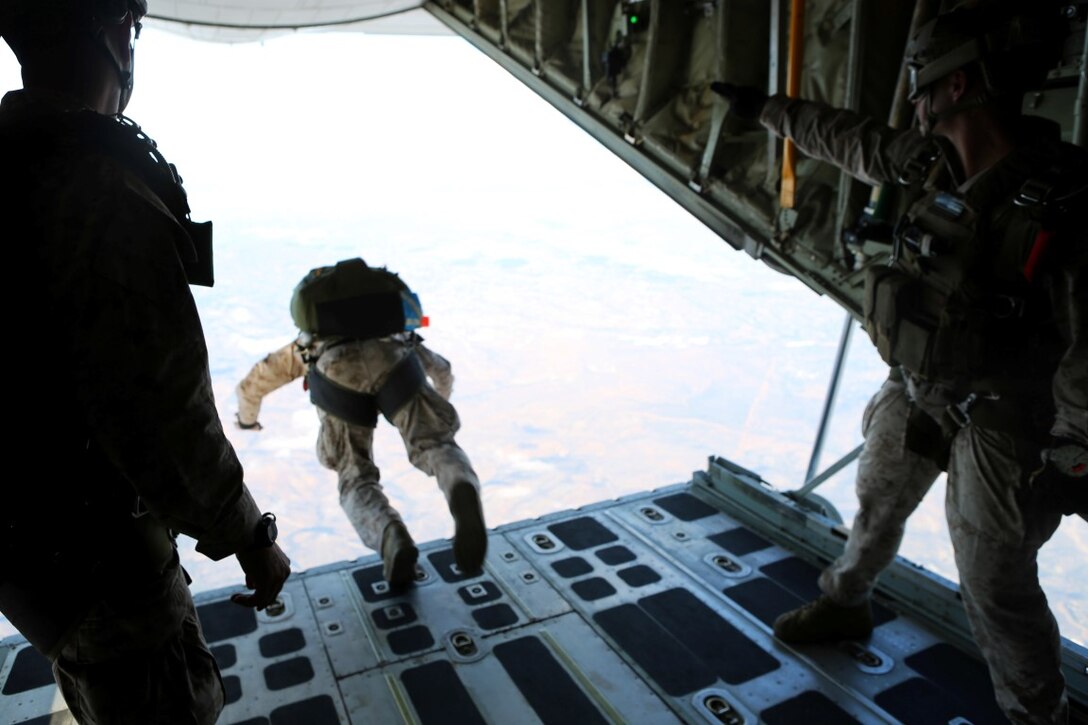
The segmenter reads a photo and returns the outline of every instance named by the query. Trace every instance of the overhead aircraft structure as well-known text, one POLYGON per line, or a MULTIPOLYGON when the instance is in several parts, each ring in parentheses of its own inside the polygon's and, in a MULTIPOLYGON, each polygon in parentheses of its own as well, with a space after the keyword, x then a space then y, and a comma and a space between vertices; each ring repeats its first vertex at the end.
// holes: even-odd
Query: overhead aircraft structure
MULTIPOLYGON (((387 33, 459 33, 674 199, 729 244, 831 298, 858 317, 866 268, 887 263, 890 241, 867 238, 865 222, 894 224, 900 212, 897 187, 870 187, 823 162, 807 159, 758 125, 730 116, 727 102, 710 91, 711 82, 723 79, 856 110, 902 128, 913 120, 901 52, 911 32, 953 2, 928 0, 882 3, 860 0, 634 0, 451 0, 447 2, 372 1, 324 3, 278 0, 226 3, 159 0, 152 9, 151 21, 166 29, 199 38, 228 41, 263 38, 315 27, 387 33)), ((1082 4, 1068 3, 1071 29, 1062 58, 1042 88, 1026 97, 1027 112, 1061 121, 1066 141, 1084 142, 1082 65, 1085 51, 1082 4)))
MULTIPOLYGON (((840 553, 848 532, 836 510, 810 491, 849 462, 849 457, 807 475, 794 491, 779 491, 742 465, 714 456, 689 481, 492 529, 484 572, 468 576, 455 566, 448 541, 423 543, 416 584, 404 593, 389 590, 376 555, 292 574, 279 605, 258 613, 230 605, 227 589, 195 594, 206 637, 221 667, 228 696, 223 723, 666 723, 1003 723, 984 664, 969 630, 957 585, 901 557, 882 576, 874 595, 877 627, 868 640, 793 646, 776 640, 770 627, 776 616, 817 596, 817 572, 840 553)), ((723 239, 723 253, 742 252, 840 304, 850 324, 861 316, 866 272, 892 255, 890 235, 877 232, 898 221, 906 202, 898 186, 872 187, 807 157, 754 122, 736 117, 710 84, 721 79, 852 109, 904 129, 913 121, 902 54, 910 35, 952 2, 922 0, 153 0, 147 25, 207 41, 242 42, 302 31, 351 31, 388 34, 453 33, 467 40, 659 188, 723 239)), ((1087 2, 1063 4, 1070 33, 1045 83, 1025 97, 1025 112, 1059 121, 1065 140, 1084 146, 1088 81, 1087 2)), ((0 722, 69 723, 45 661, 19 636, 0 641, 0 722)), ((1088 649, 1063 639, 1063 666, 1076 723, 1088 723, 1088 649)))

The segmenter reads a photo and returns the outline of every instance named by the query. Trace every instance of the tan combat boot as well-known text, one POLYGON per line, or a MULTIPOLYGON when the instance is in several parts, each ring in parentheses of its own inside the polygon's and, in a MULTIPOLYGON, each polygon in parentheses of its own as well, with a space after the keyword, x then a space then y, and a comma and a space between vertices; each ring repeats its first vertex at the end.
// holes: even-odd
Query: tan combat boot
POLYGON ((402 588, 414 582, 418 550, 407 529, 402 521, 393 521, 386 526, 383 532, 381 548, 381 553, 383 561, 383 576, 393 589, 402 588))
POLYGON ((481 570, 487 547, 487 533, 478 491, 471 483, 463 481, 453 485, 449 499, 449 508, 455 523, 455 532, 453 548, 454 557, 458 567, 463 573, 471 574, 481 570))
POLYGON ((854 606, 844 606, 836 604, 826 596, 822 596, 807 605, 783 614, 776 619, 773 626, 775 636, 783 642, 798 644, 839 641, 839 640, 864 638, 870 635, 874 626, 870 602, 854 606))

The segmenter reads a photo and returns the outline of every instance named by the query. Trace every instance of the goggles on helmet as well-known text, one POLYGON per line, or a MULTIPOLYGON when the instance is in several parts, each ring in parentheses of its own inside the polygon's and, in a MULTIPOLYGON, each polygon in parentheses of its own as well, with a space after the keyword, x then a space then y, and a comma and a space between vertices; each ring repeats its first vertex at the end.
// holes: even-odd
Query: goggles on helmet
POLYGON ((915 102, 922 96, 930 85, 958 69, 983 58, 982 42, 976 38, 969 38, 950 50, 928 60, 922 60, 920 54, 906 61, 908 76, 908 101, 915 102))

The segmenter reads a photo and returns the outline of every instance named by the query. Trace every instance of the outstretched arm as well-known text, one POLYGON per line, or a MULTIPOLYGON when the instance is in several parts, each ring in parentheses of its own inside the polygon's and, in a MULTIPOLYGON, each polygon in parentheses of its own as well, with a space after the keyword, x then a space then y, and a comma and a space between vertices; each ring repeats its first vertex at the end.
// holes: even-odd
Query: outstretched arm
POLYGON ((307 370, 295 341, 268 355, 254 366, 236 388, 236 392, 239 406, 237 416, 239 426, 248 429, 260 429, 258 418, 263 397, 277 389, 304 375, 307 370))
POLYGON ((834 164, 849 174, 868 184, 883 184, 897 182, 907 163, 916 158, 928 147, 936 150, 934 141, 923 136, 916 130, 897 130, 871 118, 846 109, 837 109, 820 102, 797 99, 778 94, 768 98, 758 118, 761 124, 781 137, 789 138, 808 156, 834 164))

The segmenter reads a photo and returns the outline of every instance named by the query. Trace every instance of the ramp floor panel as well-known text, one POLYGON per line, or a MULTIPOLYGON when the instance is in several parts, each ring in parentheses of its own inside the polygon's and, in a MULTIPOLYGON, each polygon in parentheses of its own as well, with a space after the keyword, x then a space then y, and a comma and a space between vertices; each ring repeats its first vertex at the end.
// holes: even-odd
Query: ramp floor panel
MULTIPOLYGON (((792 647, 773 639, 773 618, 817 595, 816 578, 823 555, 796 546, 813 524, 794 515, 772 517, 784 503, 767 502, 767 522, 725 505, 694 481, 492 530, 485 570, 468 575, 456 568, 448 541, 422 544, 417 583, 403 591, 392 591, 382 579, 377 555, 293 574, 282 594, 282 606, 257 613, 228 601, 235 588, 195 594, 202 625, 223 675, 228 697, 221 723, 558 723, 765 723, 1000 722, 987 673, 977 654, 929 618, 880 591, 874 635, 863 641, 792 647)), ((71 722, 53 683, 49 663, 17 636, 0 641, 0 723, 71 722)), ((920 576, 918 568, 903 561, 901 576, 920 576)))

